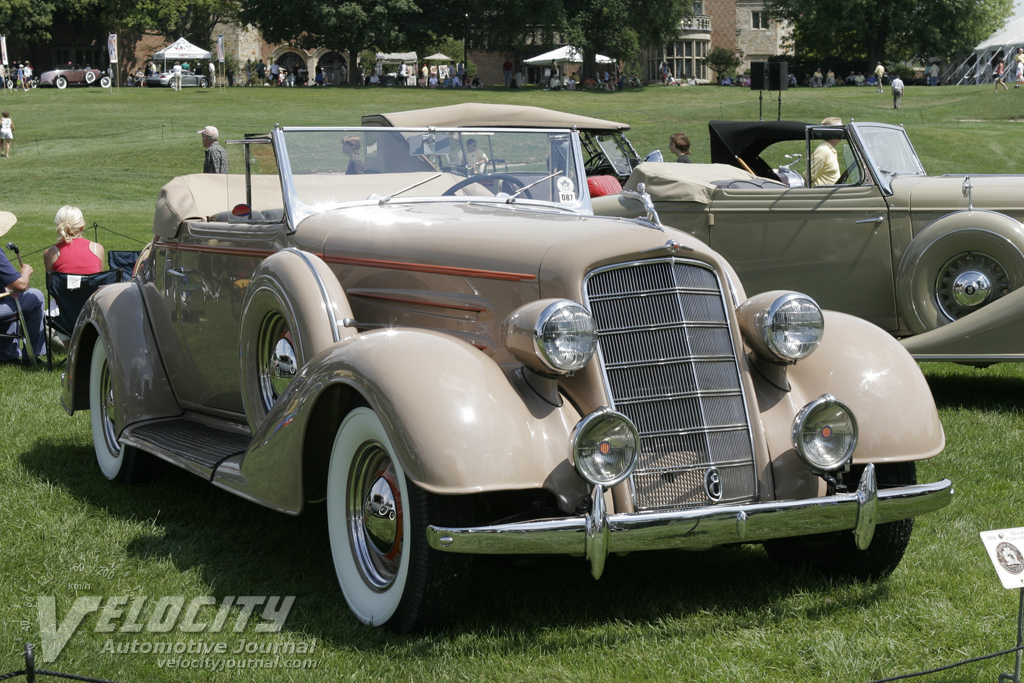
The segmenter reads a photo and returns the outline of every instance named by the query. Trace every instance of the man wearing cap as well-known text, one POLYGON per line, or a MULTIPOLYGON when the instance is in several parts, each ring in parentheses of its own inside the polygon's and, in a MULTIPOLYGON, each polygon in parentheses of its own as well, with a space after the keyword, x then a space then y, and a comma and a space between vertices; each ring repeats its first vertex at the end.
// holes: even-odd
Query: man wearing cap
POLYGON ((202 136, 203 145, 206 150, 203 173, 228 173, 228 158, 225 149, 218 144, 219 132, 215 126, 206 126, 201 130, 196 132, 202 136))
MULTIPOLYGON (((841 175, 836 148, 843 137, 842 131, 836 131, 835 134, 826 136, 813 152, 811 160, 811 186, 833 185, 837 183, 841 175)), ((827 117, 821 123, 825 126, 842 126, 842 120, 838 117, 827 117)))
MULTIPOLYGON (((5 318, 17 314, 17 308, 12 298, 16 296, 24 317, 29 339, 37 358, 46 353, 43 320, 43 295, 39 290, 29 287, 29 280, 34 270, 27 264, 20 265, 20 269, 15 269, 5 254, 0 249, 0 284, 13 295, 0 298, 0 316, 5 318)), ((19 353, 18 340, 13 338, 0 339, 0 362, 19 362, 19 353)), ((16 217, 10 212, 0 211, 0 237, 6 234, 17 221, 16 217)), ((15 334, 16 323, 11 323, 4 333, 15 334)))

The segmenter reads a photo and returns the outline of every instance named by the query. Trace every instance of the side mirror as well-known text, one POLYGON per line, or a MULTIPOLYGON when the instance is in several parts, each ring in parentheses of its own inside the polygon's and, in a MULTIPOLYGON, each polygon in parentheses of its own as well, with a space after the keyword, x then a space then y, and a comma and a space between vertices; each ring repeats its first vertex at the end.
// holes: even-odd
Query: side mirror
POLYGON ((647 155, 644 159, 645 162, 663 162, 664 158, 662 152, 659 150, 654 150, 647 155))

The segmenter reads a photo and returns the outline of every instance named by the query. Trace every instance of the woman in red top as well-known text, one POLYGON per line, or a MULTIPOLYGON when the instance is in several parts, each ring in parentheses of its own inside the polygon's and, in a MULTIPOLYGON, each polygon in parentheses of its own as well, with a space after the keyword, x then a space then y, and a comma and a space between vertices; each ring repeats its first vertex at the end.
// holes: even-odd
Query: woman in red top
POLYGON ((81 236, 85 223, 82 213, 77 207, 65 205, 57 212, 55 219, 58 242, 44 252, 44 264, 47 271, 76 274, 91 274, 104 270, 105 250, 99 243, 93 242, 81 236))

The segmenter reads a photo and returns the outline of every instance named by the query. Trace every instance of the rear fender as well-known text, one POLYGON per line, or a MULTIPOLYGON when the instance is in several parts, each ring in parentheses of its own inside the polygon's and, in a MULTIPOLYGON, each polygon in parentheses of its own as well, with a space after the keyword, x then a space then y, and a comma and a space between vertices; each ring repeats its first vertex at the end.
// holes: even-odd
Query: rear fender
POLYGON ((437 332, 399 328, 369 332, 346 339, 308 361, 277 402, 257 432, 238 471, 215 475, 214 482, 288 513, 300 511, 304 501, 323 498, 328 463, 336 432, 347 411, 364 404, 377 411, 408 477, 424 489, 443 495, 504 490, 547 489, 556 495, 563 510, 572 510, 588 492, 588 488, 575 472, 569 459, 571 434, 581 415, 565 401, 558 408, 544 401, 515 376, 511 380, 490 357, 462 341, 437 332))
POLYGON ((95 344, 104 343, 115 386, 114 394, 117 399, 111 413, 118 435, 125 426, 135 422, 173 416, 181 413, 159 358, 155 338, 150 327, 138 285, 132 281, 105 286, 97 291, 84 306, 69 347, 67 369, 62 379, 62 404, 69 414, 89 408, 89 369, 95 344))

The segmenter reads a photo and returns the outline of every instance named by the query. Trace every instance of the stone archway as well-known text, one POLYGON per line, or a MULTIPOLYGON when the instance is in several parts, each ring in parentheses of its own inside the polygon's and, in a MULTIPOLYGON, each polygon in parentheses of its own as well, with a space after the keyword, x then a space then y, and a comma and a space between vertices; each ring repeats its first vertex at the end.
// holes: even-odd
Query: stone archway
POLYGON ((347 61, 341 53, 334 51, 326 51, 315 56, 317 69, 322 69, 324 74, 324 85, 341 85, 347 83, 348 71, 347 61))
MULTIPOLYGON (((288 76, 295 76, 294 85, 302 85, 302 80, 307 77, 307 61, 306 57, 293 49, 285 49, 272 57, 274 62, 278 64, 282 70, 287 70, 288 76)), ((286 79, 285 83, 287 86, 288 82, 286 79)))

